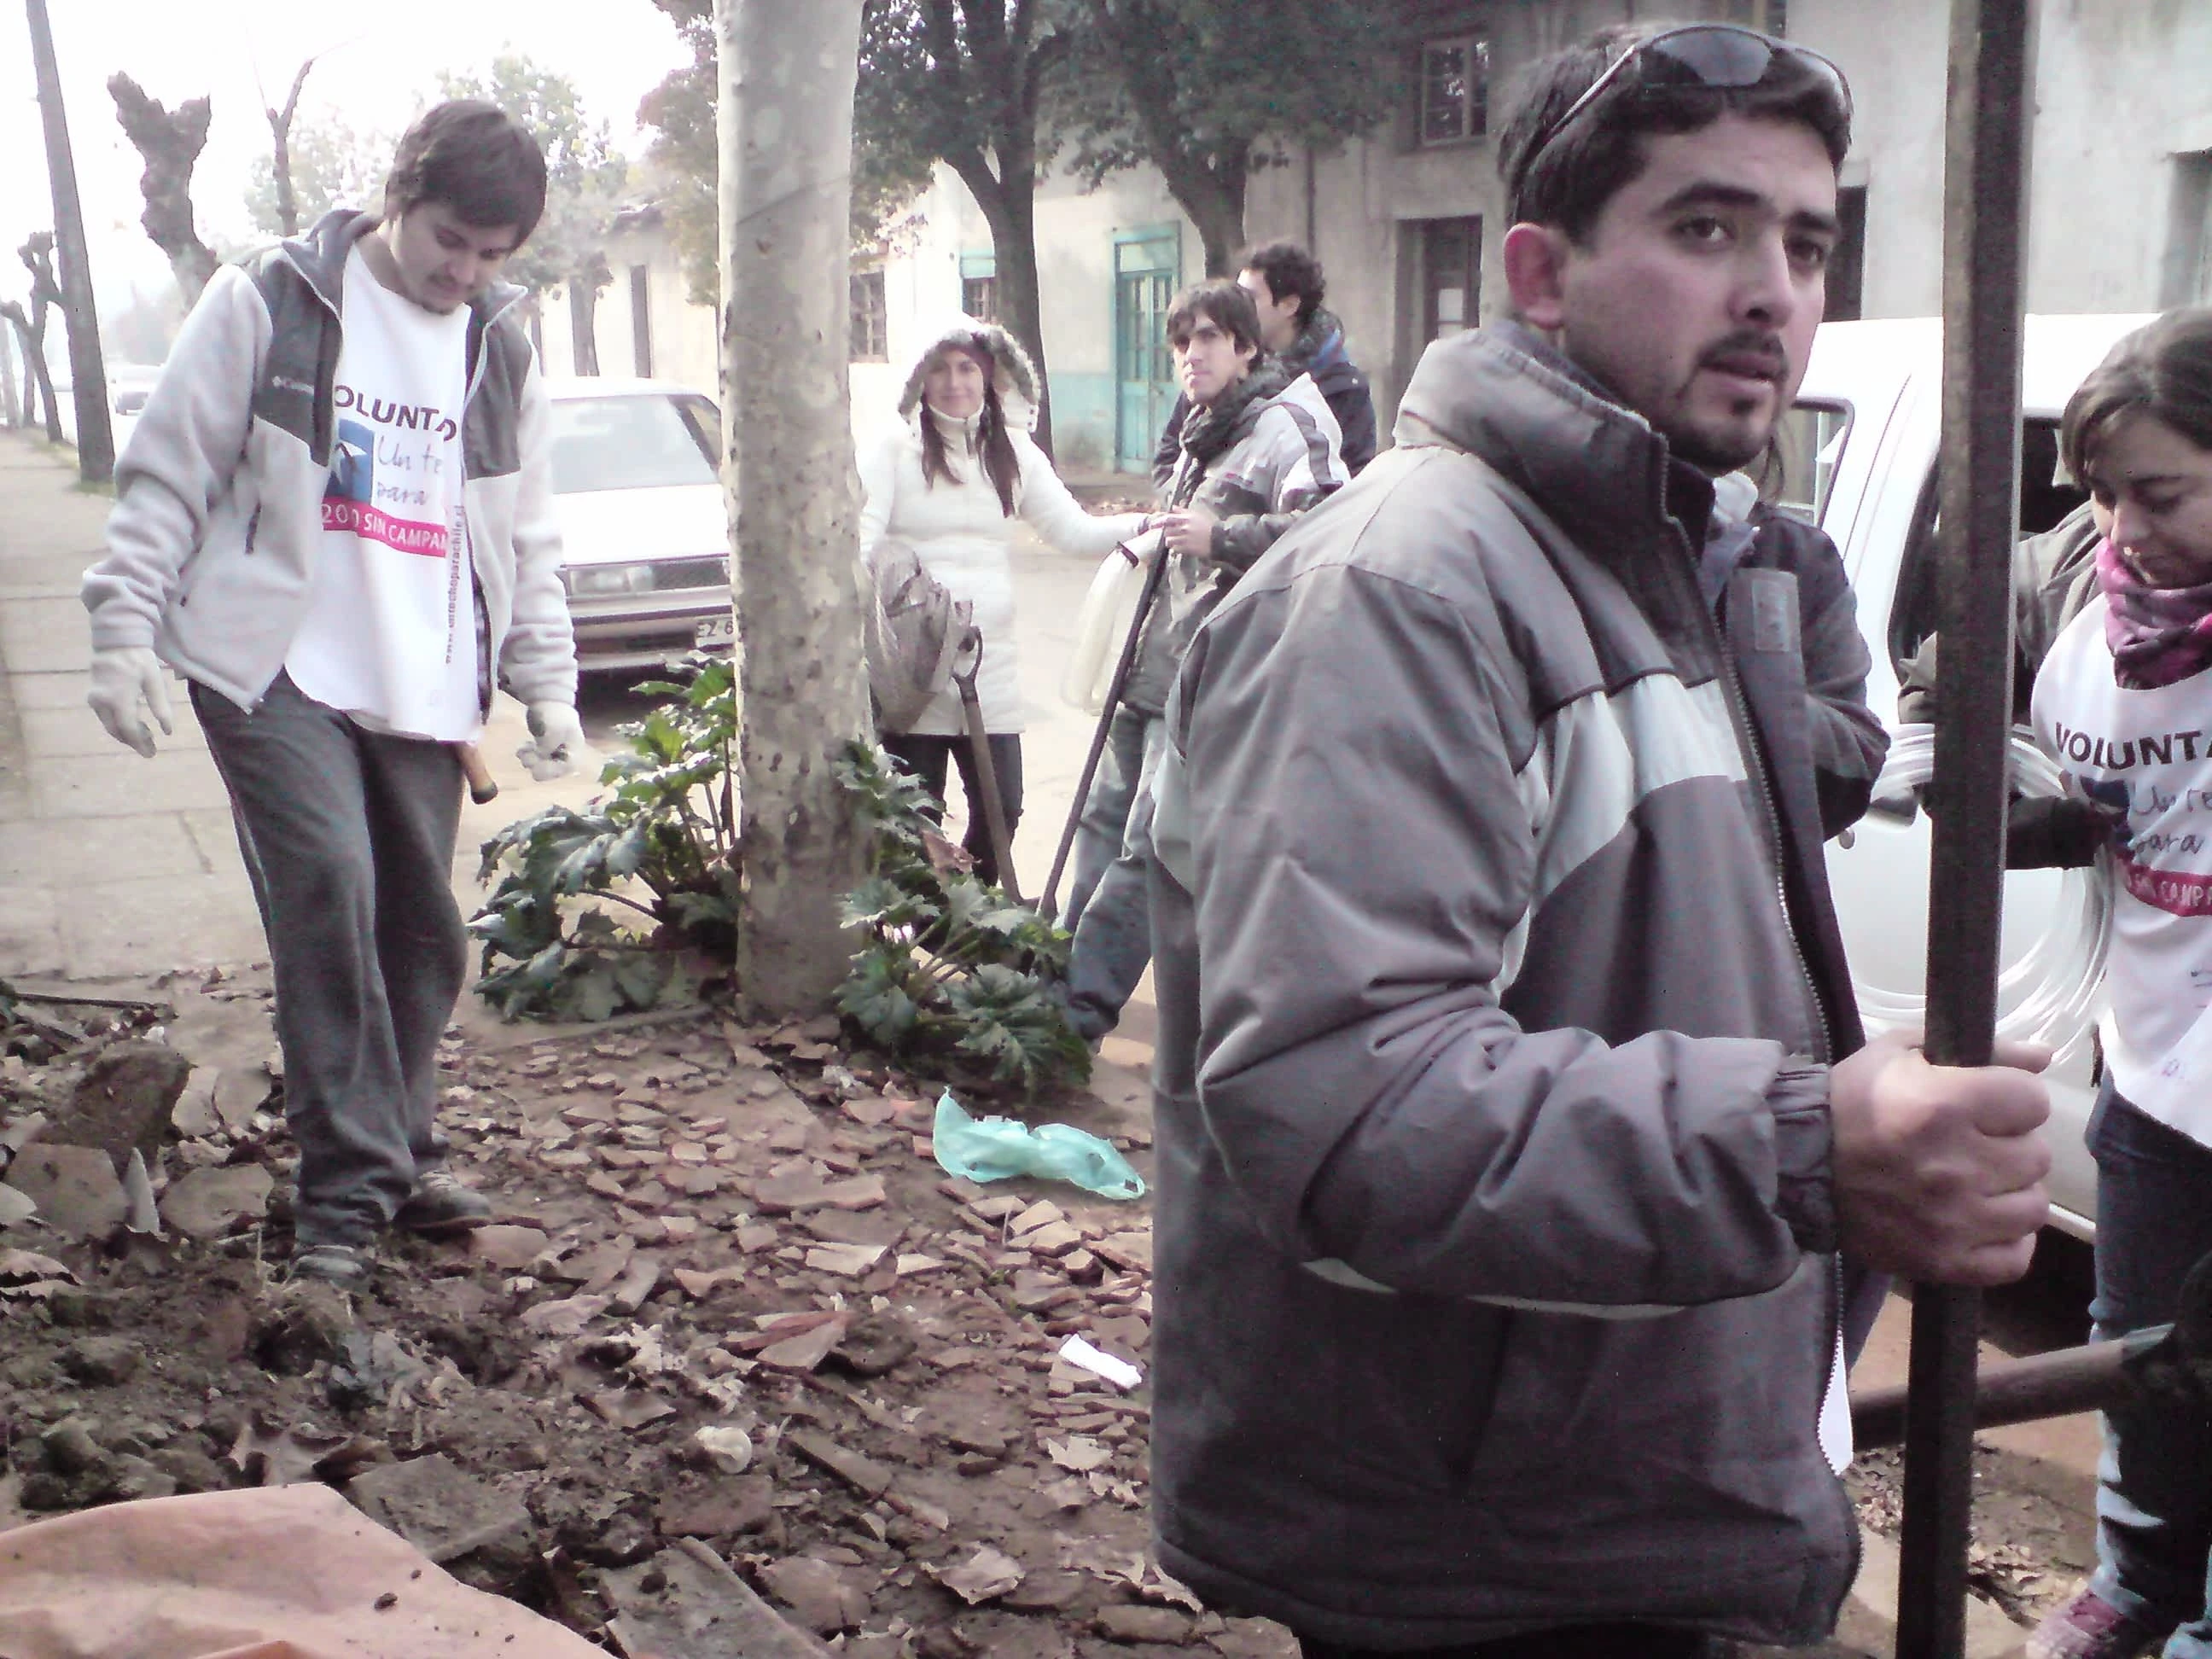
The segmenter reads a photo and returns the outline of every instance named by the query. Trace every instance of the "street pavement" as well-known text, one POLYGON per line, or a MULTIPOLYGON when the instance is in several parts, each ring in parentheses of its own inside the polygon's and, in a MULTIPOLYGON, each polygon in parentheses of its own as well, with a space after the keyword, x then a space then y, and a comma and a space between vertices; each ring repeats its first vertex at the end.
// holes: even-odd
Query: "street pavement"
MULTIPOLYGON (((0 976, 26 981, 143 979, 169 969, 264 960, 266 950, 234 839, 228 801, 179 681, 171 680, 176 731, 149 761, 112 742, 86 705, 90 631, 77 592, 82 570, 100 556, 110 497, 76 485, 72 453, 14 432, 0 434, 0 976)), ((1081 768, 1093 722, 1059 702, 1056 683, 1095 565, 1054 555, 1031 541, 1015 557, 1024 688, 1030 726, 1024 744, 1029 808, 1016 836, 1016 867, 1031 893, 1043 882, 1081 768)), ((526 737, 521 706, 501 694, 481 747, 501 792, 491 804, 465 805, 453 883, 465 912, 476 908, 483 893, 475 878, 479 843, 495 830, 551 802, 581 805, 597 788, 590 775, 535 784, 514 756, 526 737)), ((593 742, 611 745, 616 724, 641 716, 647 705, 611 680, 592 676, 580 699, 593 742)), ((1130 1014, 1107 1056, 1140 1068, 1149 1064, 1149 987, 1130 1014)))

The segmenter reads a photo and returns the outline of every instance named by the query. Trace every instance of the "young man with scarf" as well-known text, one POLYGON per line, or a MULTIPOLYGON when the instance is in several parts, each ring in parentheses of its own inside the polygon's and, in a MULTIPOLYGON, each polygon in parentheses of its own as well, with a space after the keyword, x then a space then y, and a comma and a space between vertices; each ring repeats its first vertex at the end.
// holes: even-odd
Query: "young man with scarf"
MULTIPOLYGON (((1322 265, 1305 248, 1288 240, 1277 240, 1254 246, 1239 258, 1237 283, 1251 295, 1260 320, 1261 348, 1295 374, 1310 374, 1337 420, 1340 432, 1340 449, 1345 473, 1356 477, 1377 453, 1376 422, 1368 380, 1349 358, 1343 324, 1325 305, 1326 283, 1322 265)), ((1191 405, 1180 394, 1164 426, 1153 462, 1154 483, 1164 490, 1181 458, 1180 433, 1191 405)))
POLYGON ((1188 410, 1179 427, 1173 466, 1155 471, 1164 507, 1161 556, 1172 561, 1144 628, 1137 665, 1113 716, 1108 750, 1085 805, 1065 924, 1075 936, 1066 988, 1071 1023, 1092 1042, 1114 1027, 1152 956, 1145 869, 1150 810, 1145 786, 1158 754, 1164 698, 1192 634, 1212 607, 1297 517, 1344 484, 1339 422, 1313 378, 1266 354, 1258 311, 1244 287, 1213 278, 1183 290, 1170 308, 1166 328, 1188 410))

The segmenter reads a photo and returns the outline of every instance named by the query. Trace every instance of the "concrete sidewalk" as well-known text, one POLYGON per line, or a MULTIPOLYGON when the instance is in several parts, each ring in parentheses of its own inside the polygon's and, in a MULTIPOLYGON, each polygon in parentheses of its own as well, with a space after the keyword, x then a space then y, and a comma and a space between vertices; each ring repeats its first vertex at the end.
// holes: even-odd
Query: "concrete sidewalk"
MULTIPOLYGON (((88 619, 77 596, 82 571, 100 556, 110 498, 77 487, 72 453, 12 431, 0 434, 0 977, 32 980, 140 979, 171 968, 254 963, 268 954, 233 831, 228 799, 179 682, 171 681, 177 729, 149 761, 115 744, 85 704, 90 651, 88 619)), ((454 881, 465 913, 477 908, 477 847, 492 831, 556 799, 580 805, 595 789, 594 777, 535 785, 514 757, 525 735, 521 707, 501 695, 483 746, 501 794, 487 806, 465 805, 454 881)))

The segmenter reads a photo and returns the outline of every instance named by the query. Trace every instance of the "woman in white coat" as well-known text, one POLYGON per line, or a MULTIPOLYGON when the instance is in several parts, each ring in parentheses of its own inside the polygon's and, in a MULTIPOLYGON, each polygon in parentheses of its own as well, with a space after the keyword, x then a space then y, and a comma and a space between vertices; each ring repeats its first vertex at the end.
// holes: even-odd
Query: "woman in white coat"
MULTIPOLYGON (((1023 728, 1010 554, 1019 520, 1060 552, 1099 558, 1147 527, 1148 514, 1090 515, 1079 506, 1029 434, 1036 398, 1036 374, 1026 355, 1003 329, 963 318, 928 341, 908 377, 899 404, 900 420, 862 454, 861 554, 868 561, 887 539, 908 544, 923 568, 957 600, 967 602, 983 644, 975 684, 1009 837, 1020 815, 1023 777, 1019 734, 1023 728)), ((906 732, 884 734, 884 746, 921 780, 942 805, 950 762, 957 765, 969 808, 965 843, 983 880, 998 879, 957 690, 947 688, 906 732)))

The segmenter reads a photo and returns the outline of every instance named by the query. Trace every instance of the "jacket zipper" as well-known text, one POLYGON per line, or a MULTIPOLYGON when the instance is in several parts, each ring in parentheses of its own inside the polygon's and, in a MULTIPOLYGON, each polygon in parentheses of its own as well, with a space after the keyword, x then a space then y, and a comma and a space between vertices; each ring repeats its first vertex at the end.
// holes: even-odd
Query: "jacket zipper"
POLYGON ((1675 538, 1684 556, 1674 567, 1677 578, 1686 577, 1689 607, 1712 649, 1737 745, 1755 786, 1780 917, 1797 968, 1801 988, 1812 1015, 1818 1051, 1811 1057, 1825 1066, 1833 1061, 1833 1035, 1789 905, 1784 871, 1786 846, 1781 816, 1774 797, 1766 755, 1750 716, 1731 651, 1696 581, 1694 550, 1689 547, 1687 537, 1675 523, 1675 538))
POLYGON ((1732 723, 1748 765, 1756 773, 1756 791, 1766 832, 1778 905, 1799 972, 1800 983, 1813 1017, 1818 1051, 1812 1057, 1825 1065, 1833 1062, 1833 1035, 1789 907, 1783 865, 1784 842, 1779 811, 1775 801, 1765 751, 1751 721, 1733 660, 1716 627, 1711 628, 1718 650, 1723 684, 1732 723))
MULTIPOLYGON (((1818 1051, 1813 1057, 1824 1065, 1833 1063, 1833 1035, 1789 907, 1784 864, 1785 845, 1781 816, 1773 793, 1767 757, 1751 718, 1731 651, 1692 577, 1689 597, 1704 633, 1714 650, 1731 724, 1747 768, 1753 773, 1771 860, 1778 907, 1805 998, 1813 1015, 1818 1051)), ((1815 1401, 1815 1447, 1824 1464, 1828 1462, 1826 1446, 1821 1443, 1821 1419, 1835 1382, 1837 1359, 1842 1341, 1844 1304, 1841 1259, 1831 1253, 1826 1298, 1829 1307, 1820 1389, 1815 1401)), ((1858 1549, 1855 1521, 1847 1529, 1850 1536, 1855 1579, 1858 1549)), ((1676 566, 1678 574, 1693 569, 1687 559, 1676 566)), ((1687 536, 1680 536, 1680 544, 1687 552, 1687 536)))

